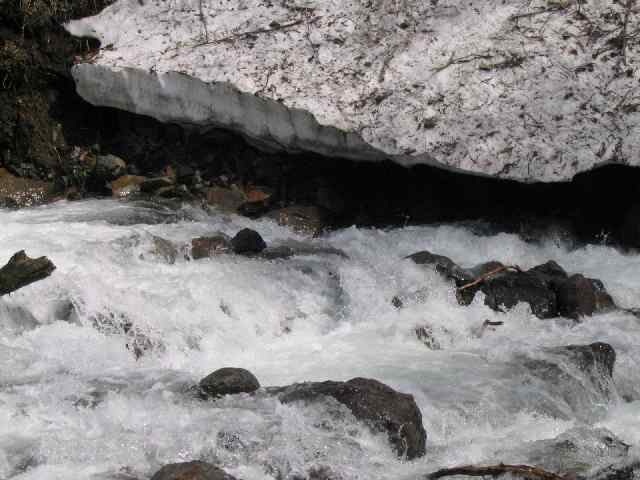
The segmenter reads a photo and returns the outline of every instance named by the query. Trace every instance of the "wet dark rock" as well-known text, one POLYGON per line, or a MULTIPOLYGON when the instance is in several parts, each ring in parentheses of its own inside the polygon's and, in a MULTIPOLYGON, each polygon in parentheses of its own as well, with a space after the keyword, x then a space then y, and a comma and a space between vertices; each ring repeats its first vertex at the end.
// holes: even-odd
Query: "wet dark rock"
POLYGON ((151 480, 236 480, 235 477, 228 474, 223 470, 209 463, 197 461, 170 464, 163 467, 151 477, 151 480))
POLYGON ((374 430, 386 433, 395 452, 402 457, 406 455, 407 460, 422 457, 425 453, 426 433, 422 424, 422 415, 412 395, 400 393, 380 382, 372 379, 355 378, 345 382, 328 381, 296 384, 281 389, 277 392, 280 399, 284 404, 298 401, 307 402, 314 402, 326 397, 331 397, 346 406, 358 420, 364 421, 374 430))
POLYGON ((411 260, 418 265, 425 265, 433 267, 437 272, 449 278, 452 270, 458 268, 457 264, 448 257, 441 255, 434 254, 425 250, 426 251, 421 251, 408 256, 406 258, 411 260))
POLYGON ((272 211, 267 214, 267 217, 276 220, 279 225, 286 226, 298 233, 314 236, 318 236, 323 232, 331 227, 331 214, 322 208, 314 206, 290 206, 284 208, 272 211))
POLYGON ((245 255, 248 254, 256 254, 261 252, 267 248, 267 245, 258 232, 247 228, 245 228, 238 232, 231 241, 232 250, 237 254, 245 255))
POLYGON ((194 238, 191 243, 191 255, 194 260, 211 257, 223 253, 228 253, 232 251, 232 246, 230 237, 221 233, 211 236, 194 238))
POLYGON ((563 281, 559 282, 555 285, 555 290, 557 294, 559 313, 564 316, 577 320, 584 316, 590 316, 596 313, 605 312, 615 309, 615 305, 611 297, 606 291, 602 282, 596 279, 587 278, 580 274, 576 274, 563 281))
MULTIPOLYGON (((441 275, 444 279, 453 281, 458 288, 474 280, 476 277, 472 272, 461 267, 448 257, 442 255, 434 254, 425 250, 413 254, 406 257, 418 265, 425 266, 434 270, 441 275)), ((459 300, 461 304, 466 304, 470 303, 476 291, 465 292, 465 296, 459 296, 459 300)), ((479 275, 483 273, 481 270, 482 266, 476 267, 476 274, 479 275)))
POLYGON ((510 309, 520 302, 528 303, 533 314, 540 318, 551 318, 557 316, 558 312, 556 296, 539 277, 527 272, 509 272, 498 273, 481 283, 480 290, 486 295, 485 304, 495 310, 510 309))
POLYGON ((547 348, 533 354, 517 355, 518 362, 514 366, 514 378, 536 398, 535 403, 541 412, 559 418, 567 419, 577 417, 584 421, 591 419, 601 407, 603 403, 610 401, 615 388, 613 373, 615 361, 615 352, 611 346, 602 342, 588 345, 575 345, 547 348), (544 392, 541 396, 538 392, 544 392))
POLYGON ((534 267, 528 270, 528 273, 534 274, 544 282, 548 286, 553 289, 557 288, 558 284, 568 279, 568 275, 564 269, 559 264, 552 260, 550 260, 545 263, 534 267))
POLYGON ((337 472, 333 471, 329 466, 321 465, 310 468, 305 474, 297 474, 291 477, 291 480, 342 480, 344 477, 337 472))
POLYGON ((242 393, 252 393, 260 388, 260 384, 254 375, 247 370, 240 368, 225 367, 215 371, 199 382, 200 397, 205 398, 214 398, 226 395, 230 395, 242 393))

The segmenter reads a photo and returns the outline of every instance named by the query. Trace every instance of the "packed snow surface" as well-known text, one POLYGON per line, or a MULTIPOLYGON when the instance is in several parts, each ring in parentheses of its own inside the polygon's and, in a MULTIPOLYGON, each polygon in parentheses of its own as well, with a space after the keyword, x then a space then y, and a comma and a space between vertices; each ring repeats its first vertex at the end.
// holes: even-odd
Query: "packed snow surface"
POLYGON ((481 0, 473 2, 457 0, 119 0, 97 16, 70 23, 67 28, 75 35, 97 37, 103 42, 100 54, 73 69, 79 92, 88 101, 153 116, 161 120, 233 128, 264 147, 290 151, 313 151, 326 155, 373 160, 389 157, 404 165, 426 163, 477 174, 527 181, 555 181, 571 179, 575 174, 613 161, 637 166, 640 161, 638 69, 638 7, 634 3, 605 0, 481 0))
POLYGON ((492 259, 528 268, 552 258, 571 271, 602 279, 620 306, 635 307, 640 297, 640 255, 624 255, 607 246, 590 246, 571 251, 552 239, 535 246, 508 234, 479 237, 461 225, 383 230, 350 228, 310 241, 272 223, 185 208, 173 210, 156 206, 107 200, 63 203, 21 211, 0 210, 0 264, 22 248, 31 256, 48 255, 58 268, 53 275, 0 300, 0 479, 145 479, 165 463, 195 459, 214 462, 244 480, 291 479, 315 469, 328 468, 339 479, 417 479, 439 467, 467 463, 531 463, 557 471, 577 468, 582 474, 640 453, 640 323, 632 314, 617 312, 586 318, 581 324, 565 320, 538 320, 524 304, 507 313, 492 312, 479 298, 469 307, 458 306, 450 284, 402 257, 425 248, 450 256, 465 266, 492 259), (406 463, 394 455, 385 435, 375 435, 336 402, 284 405, 264 392, 204 402, 185 394, 186 388, 223 365, 250 369, 265 387, 309 380, 345 380, 357 376, 372 377, 416 397, 428 435, 426 457, 406 463), (182 245, 197 236, 218 231, 232 234, 245 227, 256 228, 270 245, 294 240, 342 249, 350 257, 316 254, 272 261, 231 255, 191 262, 181 257, 172 265, 152 254, 154 234, 182 245), (563 384, 529 374, 524 359, 550 359, 547 347, 597 342, 609 342, 617 352, 614 381, 606 394, 596 389, 579 371, 567 364, 563 384), (399 310, 390 303, 395 295, 419 291, 416 301, 399 310), (429 327, 434 341, 429 348, 415 336, 416 327, 429 327), (505 322, 503 326, 481 330, 486 319, 505 322), (132 347, 137 342, 145 351, 137 361, 132 347), (122 331, 122 322, 128 322, 136 338, 122 331))

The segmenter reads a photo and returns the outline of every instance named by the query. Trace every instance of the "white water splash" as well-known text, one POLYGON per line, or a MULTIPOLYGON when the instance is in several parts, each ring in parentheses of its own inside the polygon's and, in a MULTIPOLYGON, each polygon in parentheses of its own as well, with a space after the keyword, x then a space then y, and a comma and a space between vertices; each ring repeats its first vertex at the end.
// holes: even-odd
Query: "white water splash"
POLYGON ((164 463, 198 458, 218 463, 230 473, 247 480, 289 478, 316 468, 330 468, 335 478, 417 478, 440 467, 468 462, 543 461, 562 439, 579 439, 577 450, 553 460, 569 468, 585 461, 584 471, 613 463, 627 451, 619 442, 630 444, 629 456, 640 451, 640 321, 623 311, 595 316, 577 324, 563 320, 539 320, 522 304, 505 315, 491 310, 478 297, 470 307, 459 307, 449 284, 402 257, 426 248, 468 265, 494 259, 526 268, 554 259, 569 271, 601 278, 619 306, 631 307, 640 305, 640 258, 597 245, 571 251, 555 244, 533 245, 507 234, 479 238, 461 226, 415 227, 387 231, 350 228, 312 242, 341 249, 349 256, 313 255, 273 261, 227 256, 198 261, 179 260, 172 266, 150 254, 154 234, 183 245, 196 236, 219 231, 231 234, 246 226, 258 230, 269 244, 304 239, 270 222, 206 214, 192 208, 173 211, 107 200, 60 204, 20 211, 0 211, 0 264, 21 248, 31 256, 48 255, 58 268, 51 277, 0 299, 0 479, 70 479, 147 478, 164 463), (183 393, 185 388, 223 365, 251 369, 264 387, 308 380, 344 380, 357 376, 375 378, 416 397, 428 435, 426 457, 411 463, 396 459, 383 435, 376 435, 354 420, 346 408, 329 401, 309 407, 282 404, 265 394, 228 397, 212 403, 200 402, 183 393), (616 350, 615 389, 605 396, 582 378, 562 389, 530 376, 519 358, 546 358, 545 347, 597 342, 609 342, 616 350), (149 348, 138 361, 133 355, 133 338, 118 328, 118 323, 130 322, 149 348), (394 295, 421 290, 419 301, 399 310, 390 305, 394 295), (427 325, 441 349, 432 351, 416 338, 415 328, 427 325), (503 321, 503 326, 479 334, 484 320, 503 321), (619 438, 608 444, 599 428, 607 428, 619 438))

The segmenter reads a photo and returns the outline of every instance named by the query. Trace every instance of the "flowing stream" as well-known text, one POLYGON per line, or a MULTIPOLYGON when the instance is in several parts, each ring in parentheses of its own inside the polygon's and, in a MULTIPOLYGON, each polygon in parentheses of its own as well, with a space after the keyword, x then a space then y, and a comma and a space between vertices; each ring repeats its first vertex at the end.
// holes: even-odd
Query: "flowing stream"
POLYGON ((187 206, 176 210, 140 203, 94 200, 15 211, 0 210, 0 264, 23 248, 32 257, 47 255, 58 267, 52 276, 0 299, 0 479, 147 479, 164 463, 196 459, 211 461, 242 480, 312 478, 351 479, 417 479, 441 467, 470 463, 531 463, 557 471, 571 470, 587 475, 601 467, 640 458, 640 319, 621 311, 595 316, 578 323, 562 319, 540 320, 523 304, 504 314, 488 309, 479 294, 470 307, 458 307, 452 287, 435 274, 403 258, 422 249, 449 256, 465 267, 493 259, 527 268, 553 259, 569 271, 601 279, 620 307, 640 307, 640 258, 602 245, 571 250, 551 237, 540 244, 526 243, 514 235, 479 236, 462 224, 384 230, 348 228, 311 241, 271 222, 205 212, 187 206), (243 367, 253 372, 264 387, 304 381, 345 380, 358 376, 374 378, 415 397, 428 435, 426 456, 411 463, 395 457, 384 434, 375 434, 334 401, 284 405, 263 391, 204 402, 185 393, 188 387, 221 366, 243 367), (154 235, 184 246, 194 237, 220 231, 233 235, 244 226, 256 229, 270 245, 296 241, 343 250, 349 258, 323 252, 271 261, 229 255, 189 262, 181 254, 173 265, 153 253, 154 235), (611 343, 617 354, 613 383, 604 392, 568 364, 563 366, 570 380, 547 380, 528 371, 531 360, 547 359, 550 347, 598 342, 611 343), (399 310, 391 303, 396 294, 409 299, 399 310), (504 325, 482 329, 485 319, 504 325), (418 327, 429 334, 421 340, 415 335, 418 327))

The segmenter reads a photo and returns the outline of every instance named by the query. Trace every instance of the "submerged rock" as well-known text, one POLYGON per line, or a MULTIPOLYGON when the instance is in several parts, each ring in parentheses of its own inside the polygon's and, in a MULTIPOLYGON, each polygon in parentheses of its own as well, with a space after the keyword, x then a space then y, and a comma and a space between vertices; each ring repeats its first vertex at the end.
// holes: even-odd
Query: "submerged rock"
POLYGON ((247 228, 245 228, 238 232, 231 240, 231 247, 236 254, 241 254, 245 255, 250 254, 256 254, 261 252, 267 248, 267 245, 258 232, 247 228))
POLYGON ((314 402, 328 396, 333 398, 347 407, 358 420, 362 420, 375 430, 386 433, 395 452, 402 457, 406 456, 409 460, 423 456, 425 452, 426 434, 422 424, 422 415, 412 395, 401 393, 376 380, 363 378, 355 378, 345 382, 338 382, 334 381, 301 383, 279 389, 278 396, 283 403, 288 403, 300 401, 307 402, 314 402))
POLYGON ((202 398, 214 398, 226 395, 231 395, 241 393, 252 393, 260 388, 260 384, 254 375, 247 370, 240 368, 225 367, 215 371, 199 382, 199 390, 202 398))
POLYGON ((530 358, 524 358, 522 362, 527 374, 545 383, 546 387, 553 389, 555 395, 562 398, 578 414, 582 414, 587 405, 593 405, 609 398, 614 384, 613 373, 616 357, 615 350, 608 344, 599 342, 587 345, 573 345, 543 349, 543 355, 530 358))
POLYGON ((550 349, 549 351, 557 354, 564 355, 570 359, 581 371, 597 375, 597 374, 612 377, 616 358, 616 353, 612 346, 606 343, 598 342, 587 345, 572 345, 550 349))
POLYGON ((575 476, 588 474, 595 467, 609 463, 618 462, 627 458, 630 446, 617 437, 610 431, 604 428, 594 428, 586 426, 580 426, 569 429, 555 438, 528 442, 523 445, 504 455, 508 460, 520 463, 524 461, 528 464, 537 466, 564 476, 569 475, 575 476))
POLYGON ((480 290, 486 295, 485 304, 495 310, 510 309, 520 302, 528 303, 533 314, 540 318, 552 318, 558 315, 557 299, 555 293, 537 276, 528 272, 510 272, 499 273, 481 283, 480 290))
POLYGON ((223 470, 211 464, 200 461, 189 462, 170 464, 163 467, 151 477, 151 480, 236 480, 235 477, 228 474, 223 470))

